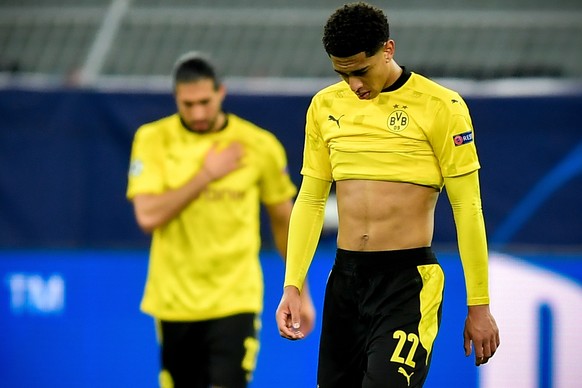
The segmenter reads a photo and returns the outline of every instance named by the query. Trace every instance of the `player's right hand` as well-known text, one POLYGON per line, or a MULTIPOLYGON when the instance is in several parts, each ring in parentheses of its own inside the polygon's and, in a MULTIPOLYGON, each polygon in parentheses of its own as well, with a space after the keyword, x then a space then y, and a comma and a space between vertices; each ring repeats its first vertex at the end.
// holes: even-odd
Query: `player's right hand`
POLYGON ((295 286, 288 286, 284 288, 284 292, 281 300, 276 312, 276 320, 280 335, 285 338, 292 340, 296 340, 303 339, 305 336, 301 329, 300 310, 301 312, 301 299, 299 291, 295 286))
POLYGON ((212 146, 206 155, 202 169, 206 171, 212 180, 216 180, 221 178, 242 166, 242 159, 244 155, 244 148, 242 144, 237 142, 233 142, 221 150, 216 144, 212 146))

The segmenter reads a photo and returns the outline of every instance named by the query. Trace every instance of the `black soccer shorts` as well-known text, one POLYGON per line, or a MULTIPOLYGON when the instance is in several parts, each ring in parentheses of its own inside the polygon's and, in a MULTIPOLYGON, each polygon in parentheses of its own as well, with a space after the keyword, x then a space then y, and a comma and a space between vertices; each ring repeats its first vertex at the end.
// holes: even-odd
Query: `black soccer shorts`
POLYGON ((203 321, 183 322, 159 321, 162 371, 160 375, 160 384, 162 388, 170 387, 179 388, 207 388, 211 386, 218 386, 232 388, 245 388, 252 377, 259 348, 258 333, 260 326, 260 318, 255 313, 246 313, 223 318, 203 321))
POLYGON ((324 303, 319 354, 318 388, 396 388, 421 387, 427 376, 431 360, 432 348, 441 320, 444 277, 442 270, 430 248, 416 248, 396 251, 372 252, 357 252, 338 249, 335 262, 327 283, 324 303))

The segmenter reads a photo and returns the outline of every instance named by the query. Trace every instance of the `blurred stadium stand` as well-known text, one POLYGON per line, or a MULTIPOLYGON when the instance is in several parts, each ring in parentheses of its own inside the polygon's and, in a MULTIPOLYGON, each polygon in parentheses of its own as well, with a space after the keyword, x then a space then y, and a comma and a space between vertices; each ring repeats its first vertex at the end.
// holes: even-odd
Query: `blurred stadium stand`
MULTIPOLYGON (((223 72, 232 78, 312 78, 333 77, 321 43, 322 26, 330 13, 344 2, 329 0, 195 0, 0 0, 0 65, 4 79, 25 76, 77 85, 94 85, 105 79, 124 80, 166 79, 173 62, 179 54, 194 49, 212 53, 223 72)), ((391 26, 391 36, 396 40, 398 62, 430 77, 474 79, 541 77, 563 79, 582 79, 582 2, 578 0, 492 0, 477 2, 450 0, 435 2, 416 0, 370 1, 387 12, 391 26)))

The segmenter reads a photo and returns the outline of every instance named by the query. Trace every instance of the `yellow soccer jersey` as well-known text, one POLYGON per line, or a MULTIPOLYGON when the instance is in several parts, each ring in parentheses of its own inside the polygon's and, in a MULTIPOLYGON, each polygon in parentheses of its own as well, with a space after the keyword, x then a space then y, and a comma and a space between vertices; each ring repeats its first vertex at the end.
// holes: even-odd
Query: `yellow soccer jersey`
POLYGON ((127 192, 128 199, 143 193, 159 193, 182 185, 201 169, 205 154, 214 144, 225 146, 234 141, 242 143, 244 147, 243 167, 210 184, 202 194, 169 223, 153 231, 147 280, 141 305, 142 311, 164 320, 201 320, 217 318, 243 312, 261 312, 263 297, 263 278, 259 259, 260 239, 260 203, 275 204, 292 198, 297 192, 288 174, 285 150, 274 135, 230 113, 227 126, 217 133, 197 134, 182 127, 178 114, 141 126, 135 134, 132 150, 127 192))
POLYGON ((412 73, 407 81, 394 90, 381 92, 374 100, 360 100, 343 81, 323 89, 314 96, 307 112, 305 146, 302 174, 329 181, 337 181, 351 179, 362 179, 405 182, 435 187, 440 190, 444 183, 443 177, 459 176, 475 170, 480 167, 473 139, 473 129, 470 115, 463 99, 456 93, 420 75, 412 73))

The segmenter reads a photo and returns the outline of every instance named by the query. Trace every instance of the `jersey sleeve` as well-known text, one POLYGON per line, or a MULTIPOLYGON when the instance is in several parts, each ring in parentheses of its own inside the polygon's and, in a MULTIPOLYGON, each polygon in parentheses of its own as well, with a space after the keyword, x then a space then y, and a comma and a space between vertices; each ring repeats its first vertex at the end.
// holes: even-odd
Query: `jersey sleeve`
POLYGON ((163 177, 164 155, 164 150, 162 144, 162 140, 152 128, 146 125, 139 128, 134 137, 131 154, 130 163, 128 174, 128 185, 126 195, 128 199, 132 199, 136 194, 141 194, 145 193, 156 194, 163 192, 165 186, 163 177))
POLYGON ((317 179, 306 176, 302 182, 298 197, 292 211, 289 228, 289 236, 286 259, 286 268, 284 286, 295 286, 301 291, 307 276, 307 273, 313 259, 321 233, 323 227, 325 211, 325 205, 328 198, 331 187, 331 182, 317 179))
POLYGON ((488 273, 488 253, 486 232, 481 201, 478 170, 462 176, 445 179, 445 185, 453 213, 457 232, 458 246, 465 278, 468 305, 474 305, 489 304, 488 273))
POLYGON ((463 175, 481 168, 480 167, 475 145, 474 131, 468 108, 462 98, 457 94, 453 94, 449 100, 442 101, 440 107, 437 112, 433 127, 429 135, 429 139, 439 163, 442 174, 444 178, 463 175))
POLYGON ((285 150, 281 143, 276 139, 274 135, 268 137, 269 141, 265 148, 267 156, 264 162, 264 174, 261 180, 261 201, 266 204, 276 204, 292 198, 296 195, 297 189, 290 177, 288 169, 288 165, 285 150))
POLYGON ((331 182, 333 180, 332 175, 330 160, 329 148, 325 142, 321 133, 317 118, 317 105, 314 97, 307 111, 306 118, 305 135, 305 139, 303 157, 303 166, 301 172, 302 175, 312 177, 331 182))

